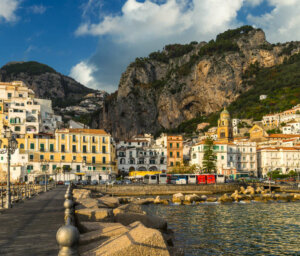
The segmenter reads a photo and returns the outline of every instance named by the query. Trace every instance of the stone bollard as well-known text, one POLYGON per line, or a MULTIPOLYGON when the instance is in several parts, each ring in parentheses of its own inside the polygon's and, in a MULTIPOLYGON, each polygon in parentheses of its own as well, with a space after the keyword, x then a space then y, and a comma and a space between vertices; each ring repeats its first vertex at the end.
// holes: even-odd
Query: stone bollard
POLYGON ((74 226, 69 224, 64 226, 63 226, 58 230, 56 235, 56 239, 60 247, 59 253, 58 256, 75 256, 79 255, 77 250, 77 246, 79 241, 79 237, 80 237, 78 229, 74 226))
POLYGON ((65 213, 65 224, 69 223, 68 222, 68 218, 70 222, 70 224, 75 224, 74 215, 74 208, 73 210, 74 202, 72 200, 68 199, 66 199, 64 203, 65 213))

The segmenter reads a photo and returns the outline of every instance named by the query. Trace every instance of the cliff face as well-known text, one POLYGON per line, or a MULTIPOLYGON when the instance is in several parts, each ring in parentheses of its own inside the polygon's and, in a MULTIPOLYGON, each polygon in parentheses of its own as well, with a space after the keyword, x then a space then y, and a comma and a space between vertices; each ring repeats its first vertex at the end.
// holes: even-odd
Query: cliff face
POLYGON ((282 63, 285 58, 300 51, 300 43, 291 43, 272 45, 268 43, 262 30, 247 27, 246 29, 241 28, 237 31, 226 32, 218 36, 216 40, 208 43, 192 43, 182 50, 179 45, 166 46, 164 51, 154 54, 150 54, 148 58, 138 59, 128 67, 121 77, 118 91, 107 98, 103 111, 100 115, 98 127, 104 128, 111 132, 116 138, 128 138, 135 134, 144 133, 153 133, 164 128, 168 129, 176 127, 183 121, 220 110, 223 106, 232 102, 242 93, 249 89, 249 83, 245 83, 248 74, 253 67, 271 67, 282 63))
POLYGON ((43 64, 35 62, 15 62, 13 63, 9 63, 4 66, 0 70, 0 81, 5 82, 18 81, 22 81, 30 88, 34 91, 37 97, 51 99, 54 101, 54 105, 59 105, 62 103, 66 103, 66 101, 70 101, 79 100, 83 96, 95 90, 88 88, 77 82, 73 79, 69 77, 63 75, 57 72, 53 69, 43 64))

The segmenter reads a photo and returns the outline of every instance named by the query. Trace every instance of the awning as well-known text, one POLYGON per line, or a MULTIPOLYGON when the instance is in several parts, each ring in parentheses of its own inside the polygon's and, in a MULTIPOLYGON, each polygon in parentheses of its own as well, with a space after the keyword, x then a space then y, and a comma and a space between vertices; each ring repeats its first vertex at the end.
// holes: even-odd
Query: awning
POLYGON ((75 173, 75 175, 79 175, 80 176, 85 175, 85 173, 75 173))

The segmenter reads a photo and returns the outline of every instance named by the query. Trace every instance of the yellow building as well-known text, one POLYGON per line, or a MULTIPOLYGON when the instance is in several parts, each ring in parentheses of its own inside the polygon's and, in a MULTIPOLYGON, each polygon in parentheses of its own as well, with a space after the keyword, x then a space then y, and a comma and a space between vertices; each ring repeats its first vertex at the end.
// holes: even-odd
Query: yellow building
POLYGON ((231 141, 233 138, 233 131, 231 119, 230 115, 226 108, 224 108, 220 115, 220 119, 218 121, 218 127, 217 131, 218 141, 227 142, 231 141))
POLYGON ((58 180, 96 180, 107 179, 111 176, 116 174, 117 171, 115 149, 111 136, 103 130, 93 129, 61 129, 56 131, 54 135, 45 133, 33 134, 26 134, 24 138, 17 138, 19 150, 12 157, 12 162, 19 162, 25 155, 27 158, 27 164, 24 169, 27 176, 31 176, 28 180, 32 180, 37 177, 43 175, 43 170, 48 168, 47 173, 58 180))

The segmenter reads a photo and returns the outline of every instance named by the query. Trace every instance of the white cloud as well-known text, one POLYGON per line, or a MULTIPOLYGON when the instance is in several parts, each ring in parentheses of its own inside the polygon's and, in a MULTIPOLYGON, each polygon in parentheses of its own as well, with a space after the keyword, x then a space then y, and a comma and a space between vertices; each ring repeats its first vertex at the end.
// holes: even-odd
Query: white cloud
POLYGON ((12 22, 16 20, 16 16, 15 13, 19 5, 19 1, 15 0, 0 0, 0 22, 2 18, 3 19, 7 22, 12 22))
POLYGON ((95 88, 97 87, 97 83, 95 82, 93 77, 92 74, 96 69, 93 65, 89 65, 87 62, 83 61, 82 61, 77 64, 78 65, 73 66, 70 72, 70 76, 82 84, 90 87, 95 88))
POLYGON ((237 15, 237 11, 242 7, 243 0, 232 0, 228 1, 220 0, 193 0, 192 4, 186 0, 167 0, 165 3, 159 4, 152 0, 147 0, 142 3, 135 0, 127 0, 122 9, 122 14, 115 16, 110 15, 104 17, 102 21, 98 23, 92 23, 86 22, 80 25, 76 32, 77 35, 83 35, 87 34, 97 36, 110 35, 119 42, 135 43, 137 40, 142 41, 153 40, 157 38, 164 38, 177 35, 177 38, 182 41, 183 34, 189 34, 189 37, 207 37, 207 34, 214 34, 227 28, 231 25, 237 15))
MULTIPOLYGON (((187 43, 191 41, 198 41, 209 40, 215 37, 219 33, 227 29, 238 26, 236 19, 237 13, 243 5, 243 0, 167 0, 163 1, 153 0, 146 0, 142 2, 134 0, 127 0, 124 4, 120 13, 114 14, 104 15, 100 12, 99 17, 100 21, 96 23, 86 19, 88 15, 87 9, 92 9, 93 0, 88 0, 85 9, 83 9, 84 21, 75 32, 77 36, 88 35, 100 37, 99 48, 88 62, 99 68, 97 72, 90 72, 91 76, 97 78, 97 81, 101 81, 101 85, 109 85, 110 89, 116 89, 118 84, 121 73, 125 70, 126 66, 137 57, 143 56, 147 56, 150 52, 162 49, 164 45, 172 43, 187 43), (109 53, 103 52, 108 49, 109 53), (117 53, 122 54, 117 57, 117 53)), ((94 13, 90 15, 92 17, 94 13)))
POLYGON ((260 16, 248 15, 248 21, 258 27, 260 27, 266 32, 267 38, 270 42, 283 42, 295 40, 300 40, 300 29, 299 31, 300 23, 300 15, 299 17, 300 9, 300 0, 268 0, 269 4, 275 8, 269 13, 260 16))
POLYGON ((42 5, 32 5, 34 6, 30 6, 29 9, 32 13, 37 14, 43 14, 47 9, 48 8, 42 5))

